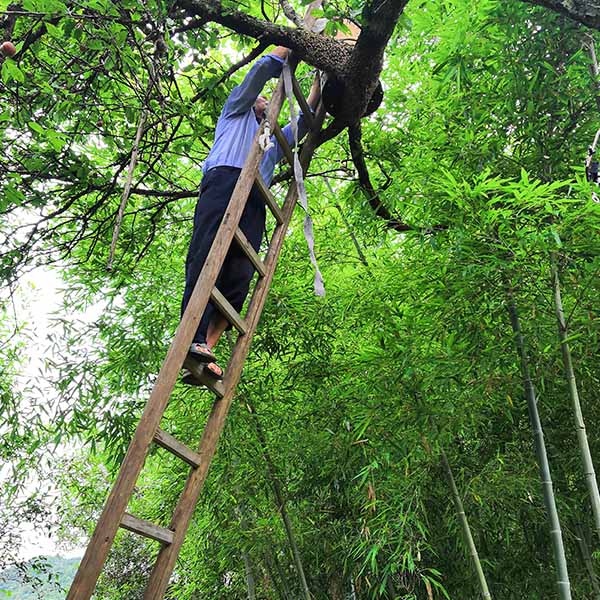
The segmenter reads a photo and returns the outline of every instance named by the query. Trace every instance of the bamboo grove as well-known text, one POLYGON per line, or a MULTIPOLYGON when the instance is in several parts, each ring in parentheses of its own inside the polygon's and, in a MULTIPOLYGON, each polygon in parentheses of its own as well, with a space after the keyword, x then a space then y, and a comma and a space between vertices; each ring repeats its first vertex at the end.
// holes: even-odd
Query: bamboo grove
MULTIPOLYGON (((600 88, 594 47, 600 34, 560 13, 519 1, 428 0, 408 3, 387 46, 382 76, 384 104, 349 137, 344 131, 318 148, 307 182, 319 260, 328 293, 315 297, 299 213, 294 220, 228 424, 168 592, 167 598, 386 600, 600 598, 600 501, 596 471, 600 455, 600 206, 583 168, 588 148, 600 126, 600 88)), ((0 566, 18 562, 24 522, 47 527, 56 541, 77 546, 89 535, 177 323, 185 257, 201 169, 223 101, 264 45, 221 25, 177 16, 171 3, 85 0, 76 4, 32 0, 1 6, 22 58, 2 62, 0 124, 5 159, 0 166, 0 269, 6 288, 0 307, 0 432, 1 442, 0 566), (41 336, 35 313, 16 321, 12 304, 27 296, 24 281, 41 270, 60 280, 62 306, 41 336), (44 367, 33 373, 27 361, 33 347, 43 350, 44 367)), ((96 596, 111 600, 139 599, 157 545, 121 533, 96 596)), ((186 473, 180 463, 158 451, 151 453, 134 501, 136 514, 165 526, 186 473)), ((208 394, 179 385, 166 413, 170 432, 192 445, 210 410, 208 394)), ((283 4, 266 1, 235 4, 245 14, 288 26, 283 4)), ((370 5, 357 1, 327 3, 322 15, 367 19, 370 5)), ((298 69, 302 86, 310 86, 311 66, 298 69)))

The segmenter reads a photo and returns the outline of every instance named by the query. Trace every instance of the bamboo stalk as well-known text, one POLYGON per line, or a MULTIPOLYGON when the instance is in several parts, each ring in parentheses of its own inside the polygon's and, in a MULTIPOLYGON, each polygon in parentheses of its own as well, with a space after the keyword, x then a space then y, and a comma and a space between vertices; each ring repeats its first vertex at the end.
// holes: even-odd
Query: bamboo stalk
MULTIPOLYGON (((242 548, 242 557, 244 564, 248 596, 248 600, 256 600, 256 587, 251 557, 244 546, 242 548)), ((248 525, 247 512, 244 503, 238 501, 237 505, 237 509, 240 519, 240 530, 245 533, 248 529, 248 525)), ((233 461, 233 465, 237 468, 239 462, 236 455, 233 461)), ((237 485, 236 493, 239 498, 241 493, 237 485)))
POLYGON ((559 518, 556 506, 551 475, 546 450, 543 432, 537 405, 536 393, 531 379, 528 358, 525 348, 525 343, 516 306, 511 292, 508 291, 508 310, 517 349, 520 360, 524 391, 527 403, 530 422, 532 427, 535 448, 542 487, 544 502, 550 524, 550 533, 553 549, 557 574, 557 584, 560 600, 572 600, 570 584, 559 518))
POLYGON ((575 423, 577 437, 584 468, 584 474, 594 518, 594 523, 597 539, 600 539, 600 495, 594 466, 591 454, 576 381, 568 339, 568 328, 563 309, 556 256, 553 252, 551 259, 552 282, 556 315, 563 362, 575 423))
POLYGON ((244 549, 242 552, 242 557, 244 562, 245 568, 246 579, 248 596, 248 600, 256 600, 256 589, 254 577, 252 567, 252 563, 248 552, 244 549))
POLYGON ((600 110, 600 71, 595 50, 595 43, 592 35, 586 33, 584 43, 587 46, 591 62, 589 67, 592 78, 595 94, 594 94, 596 105, 600 110))
POLYGON ((272 487, 277 501, 279 513, 280 513, 289 542, 300 583, 304 600, 313 600, 308 586, 299 551, 293 530, 292 524, 287 511, 284 497, 274 464, 270 457, 267 448, 266 438, 259 421, 257 413, 251 403, 247 400, 247 406, 253 418, 257 433, 260 442, 270 478, 272 487))
POLYGON ((464 509, 447 456, 443 448, 441 451, 442 464, 451 490, 456 512, 463 532, 464 540, 466 544, 474 565, 481 590, 482 598, 491 600, 492 597, 489 590, 487 582, 478 553, 464 509))
POLYGON ((576 538, 579 545, 583 560, 586 566, 586 568, 590 577, 592 587, 596 600, 600 599, 600 588, 597 577, 594 571, 592 558, 583 529, 580 524, 575 525, 576 531, 576 538))
POLYGON ((279 562, 276 553, 271 554, 265 554, 265 560, 270 579, 278 595, 281 600, 289 600, 289 596, 285 588, 286 579, 279 562))

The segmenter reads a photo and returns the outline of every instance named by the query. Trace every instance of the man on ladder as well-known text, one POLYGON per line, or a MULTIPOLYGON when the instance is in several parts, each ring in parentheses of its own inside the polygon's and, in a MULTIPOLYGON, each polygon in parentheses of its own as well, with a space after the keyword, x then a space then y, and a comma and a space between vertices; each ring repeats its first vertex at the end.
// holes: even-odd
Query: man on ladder
MULTIPOLYGON (((269 79, 279 77, 289 52, 288 48, 276 47, 273 51, 256 61, 241 84, 234 89, 224 105, 216 126, 214 144, 204 164, 200 195, 195 209, 193 231, 186 261, 186 280, 181 311, 183 315, 218 229, 256 133, 266 114, 268 100, 260 94, 269 79)), ((219 381, 223 378, 223 370, 217 363, 212 350, 229 324, 210 301, 202 317, 189 351, 189 357, 206 365, 205 372, 219 381)), ((228 253, 216 283, 217 287, 237 312, 241 312, 254 271, 253 265, 235 241, 228 253)), ((240 228, 257 253, 264 233, 266 214, 264 200, 254 184, 241 218, 240 228)), ((260 174, 268 188, 276 165, 285 155, 281 146, 272 136, 260 165, 260 174)), ((308 106, 314 111, 320 98, 319 80, 316 76, 308 98, 308 106)), ((307 133, 307 126, 301 113, 298 121, 299 139, 307 133)), ((282 131, 290 147, 294 144, 291 126, 287 125, 282 131)), ((184 370, 183 382, 193 385, 200 385, 189 371, 184 370)))

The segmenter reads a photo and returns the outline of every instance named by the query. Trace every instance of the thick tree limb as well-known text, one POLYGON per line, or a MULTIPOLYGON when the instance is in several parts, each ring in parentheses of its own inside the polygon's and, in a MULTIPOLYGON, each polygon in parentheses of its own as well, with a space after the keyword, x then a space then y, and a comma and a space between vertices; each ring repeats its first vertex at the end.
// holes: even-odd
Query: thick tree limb
POLYGON ((261 20, 234 9, 224 8, 218 0, 211 1, 205 0, 178 0, 177 7, 184 9, 189 16, 196 17, 218 23, 243 35, 249 36, 266 43, 286 46, 297 53, 304 61, 322 70, 343 76, 345 67, 351 52, 351 48, 345 44, 334 39, 310 32, 305 29, 287 27, 261 20))
POLYGON ((356 42, 349 60, 345 66, 346 74, 346 93, 337 116, 341 120, 351 123, 356 122, 365 111, 368 103, 377 85, 383 65, 384 52, 408 0, 374 0, 367 8, 364 15, 365 19, 365 24, 356 42))
POLYGON ((241 34, 250 36, 267 43, 275 43, 290 48, 304 61, 343 81, 345 89, 337 115, 340 122, 347 124, 356 122, 364 113, 378 82, 382 67, 385 49, 393 33, 396 24, 408 0, 374 0, 365 9, 365 25, 356 43, 353 47, 332 38, 311 32, 306 29, 285 27, 261 20, 234 9, 224 8, 218 0, 178 0, 177 7, 185 10, 188 16, 221 24, 241 34))
POLYGON ((566 16, 591 28, 600 29, 600 4, 587 0, 524 0, 532 4, 543 6, 566 16))
POLYGON ((359 184, 376 216, 386 221, 386 226, 397 231, 405 231, 412 230, 412 227, 394 218, 383 204, 372 184, 364 157, 361 139, 362 135, 361 130, 360 123, 349 127, 349 137, 350 149, 353 161, 356 167, 359 179, 359 184))

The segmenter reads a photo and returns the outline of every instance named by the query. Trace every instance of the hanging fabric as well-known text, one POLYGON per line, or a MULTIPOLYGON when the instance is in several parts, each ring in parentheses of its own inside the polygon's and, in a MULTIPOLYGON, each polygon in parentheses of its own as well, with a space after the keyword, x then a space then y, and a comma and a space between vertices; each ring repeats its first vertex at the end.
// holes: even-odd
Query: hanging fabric
POLYGON ((293 92, 291 71, 287 59, 283 67, 283 75, 284 87, 290 109, 290 123, 294 141, 294 146, 293 151, 294 161, 293 170, 298 193, 299 202, 305 212, 304 225, 304 234, 308 247, 311 262, 315 268, 314 285, 314 290, 316 295, 321 296, 325 296, 325 290, 323 278, 318 266, 314 250, 314 239, 313 222, 309 212, 308 202, 303 174, 303 170, 298 157, 298 128, 294 97, 293 92))

